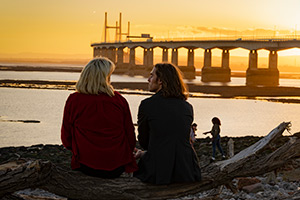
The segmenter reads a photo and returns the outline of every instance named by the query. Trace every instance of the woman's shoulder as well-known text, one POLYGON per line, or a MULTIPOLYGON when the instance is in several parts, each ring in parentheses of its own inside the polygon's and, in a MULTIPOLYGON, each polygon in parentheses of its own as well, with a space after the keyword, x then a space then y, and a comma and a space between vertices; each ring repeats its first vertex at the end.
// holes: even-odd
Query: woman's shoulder
POLYGON ((81 94, 77 92, 72 92, 74 93, 69 94, 68 99, 69 101, 76 98, 81 94))
POLYGON ((119 93, 120 92, 114 91, 114 95, 113 98, 119 99, 124 101, 125 100, 126 101, 125 97, 122 97, 124 96, 119 93))
POLYGON ((123 97, 119 92, 115 91, 114 90, 114 95, 117 97, 121 97, 122 98, 123 97))
POLYGON ((111 97, 115 100, 115 101, 120 102, 127 104, 128 104, 128 103, 125 97, 118 92, 116 91, 114 91, 114 96, 111 97))

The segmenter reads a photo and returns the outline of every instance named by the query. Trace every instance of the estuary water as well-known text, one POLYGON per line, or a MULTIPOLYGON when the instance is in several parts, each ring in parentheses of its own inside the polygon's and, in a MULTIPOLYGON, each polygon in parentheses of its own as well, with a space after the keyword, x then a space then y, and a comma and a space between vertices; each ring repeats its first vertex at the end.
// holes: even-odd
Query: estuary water
MULTIPOLYGON (((20 71, 22 72, 16 71, 0 71, 0 79, 6 79, 29 80, 62 80, 73 81, 71 80, 77 81, 80 75, 80 73, 64 72, 38 72, 20 71)), ((200 81, 202 77, 198 76, 197 76, 195 80, 189 81, 188 82, 200 84, 205 85, 217 85, 240 86, 244 86, 246 83, 246 78, 232 77, 230 83, 223 84, 219 83, 204 83, 200 81)), ((146 82, 148 79, 140 76, 133 77, 116 75, 113 74, 111 78, 112 83, 113 82, 146 82)), ((295 87, 300 87, 300 79, 280 79, 279 83, 281 87, 282 86, 295 87)))
MULTIPOLYGON (((60 137, 60 131, 64 105, 68 95, 75 91, 61 90, 31 89, 11 88, 0 87, 0 147, 17 146, 27 146, 37 144, 61 144, 60 137), (19 122, 16 120, 33 120, 40 121, 40 123, 25 123, 19 122)), ((260 100, 208 98, 189 98, 188 102, 192 104, 194 109, 194 122, 198 124, 197 137, 207 137, 201 133, 211 129, 211 117, 218 116, 221 120, 222 124, 221 129, 221 136, 237 137, 250 135, 255 136, 264 136, 283 121, 292 121, 292 133, 300 131, 300 104, 288 104, 269 102, 260 100)), ((10 72, 0 71, 0 79, 16 79, 39 80, 77 80, 80 73, 44 72, 10 72)), ((150 95, 135 95, 127 94, 123 95, 129 103, 132 114, 133 122, 136 123, 138 107, 141 101, 150 95)), ((146 78, 136 77, 130 77, 113 75, 111 81, 146 81, 146 78)), ((237 78, 229 84, 244 85, 242 78, 237 78)), ((292 86, 299 86, 299 80, 286 80, 292 86)), ((290 133, 285 132, 286 136, 290 133)))

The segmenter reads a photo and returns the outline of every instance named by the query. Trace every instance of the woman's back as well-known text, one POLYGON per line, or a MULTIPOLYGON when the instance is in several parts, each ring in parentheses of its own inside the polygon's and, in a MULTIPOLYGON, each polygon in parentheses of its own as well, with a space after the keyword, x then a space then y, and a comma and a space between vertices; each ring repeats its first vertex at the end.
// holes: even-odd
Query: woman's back
POLYGON ((117 92, 115 92, 109 81, 110 77, 114 70, 115 66, 108 58, 99 57, 92 60, 85 66, 76 85, 76 92, 70 95, 67 100, 65 107, 61 132, 61 137, 63 145, 68 149, 72 151, 72 160, 71 165, 72 169, 78 169, 88 174, 103 177, 118 177, 124 170, 127 172, 133 172, 137 170, 136 160, 133 156, 133 151, 136 144, 136 140, 130 110, 127 101, 117 92))
POLYGON ((125 99, 115 91, 115 96, 111 97, 105 94, 95 95, 89 95, 77 93, 71 94, 66 103, 65 120, 68 120, 72 134, 72 141, 68 141, 67 135, 67 130, 63 130, 65 134, 62 135, 62 140, 65 145, 66 146, 70 145, 73 152, 76 158, 76 163, 71 164, 74 169, 80 163, 85 165, 94 169, 108 170, 112 170, 122 165, 135 161, 132 155, 132 146, 134 149, 135 143, 135 139, 134 128, 132 124, 131 117, 128 105, 125 99))

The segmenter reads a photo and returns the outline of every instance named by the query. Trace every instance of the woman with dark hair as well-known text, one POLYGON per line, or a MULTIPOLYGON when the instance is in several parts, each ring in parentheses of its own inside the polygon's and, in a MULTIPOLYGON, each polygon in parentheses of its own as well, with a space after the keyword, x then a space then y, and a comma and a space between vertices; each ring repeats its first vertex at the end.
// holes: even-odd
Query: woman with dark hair
POLYGON ((137 165, 133 153, 136 143, 134 128, 128 103, 124 97, 114 90, 110 83, 110 77, 115 68, 114 64, 106 58, 100 57, 92 60, 85 66, 76 85, 76 93, 71 93, 66 102, 61 131, 61 139, 64 146, 72 152, 72 158, 71 165, 72 169, 79 170, 88 175, 106 178, 115 178, 120 176, 124 171, 130 173, 137 170, 137 165))
POLYGON ((148 87, 151 92, 156 92, 153 96, 142 101, 139 107, 138 116, 138 139, 141 146, 145 151, 137 151, 136 157, 141 157, 138 164, 139 170, 134 175, 142 181, 157 184, 168 184, 178 182, 193 182, 201 180, 201 173, 196 154, 193 149, 190 143, 190 130, 193 119, 193 108, 186 100, 188 96, 187 90, 182 78, 180 70, 172 64, 166 63, 156 64, 150 74, 148 87))
MULTIPOLYGON (((158 63, 160 64, 156 64, 154 69, 156 74, 157 75, 157 79, 161 81, 161 90, 162 96, 167 97, 177 98, 185 100, 187 100, 188 96, 188 92, 186 84, 183 81, 182 74, 180 70, 175 66, 171 64, 167 63, 158 63)), ((150 76, 149 80, 152 77, 150 76)))
POLYGON ((212 137, 212 147, 213 151, 211 160, 213 161, 215 160, 215 156, 216 148, 217 147, 222 155, 223 160, 225 157, 224 151, 223 150, 220 144, 220 130, 221 122, 219 118, 215 117, 213 117, 212 120, 213 126, 211 130, 211 131, 204 132, 205 135, 209 133, 211 133, 212 137))

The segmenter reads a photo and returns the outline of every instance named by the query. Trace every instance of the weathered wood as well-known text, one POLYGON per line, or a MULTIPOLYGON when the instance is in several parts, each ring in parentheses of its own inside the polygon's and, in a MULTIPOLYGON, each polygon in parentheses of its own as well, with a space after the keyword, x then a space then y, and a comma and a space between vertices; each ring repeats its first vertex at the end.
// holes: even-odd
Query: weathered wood
POLYGON ((0 166, 0 197, 11 192, 31 187, 37 187, 46 190, 55 194, 73 199, 162 199, 175 198, 218 187, 221 185, 230 185, 230 182, 236 177, 251 176, 260 175, 273 170, 282 166, 288 161, 300 156, 300 139, 296 134, 285 144, 276 150, 268 154, 261 154, 268 146, 272 142, 282 135, 285 129, 289 128, 290 123, 282 123, 265 137, 253 145, 237 154, 233 157, 227 160, 210 164, 202 169, 203 180, 197 183, 164 185, 160 186, 142 183, 138 179, 130 177, 123 177, 115 179, 104 179, 87 176, 77 171, 66 171, 48 162, 35 161, 30 163, 26 162, 20 163, 12 168, 0 166))
POLYGON ((6 164, 0 165, 0 198, 7 194, 23 189, 32 187, 36 187, 44 183, 48 180, 51 173, 52 164, 49 162, 45 162, 41 163, 39 160, 33 161, 27 161, 21 160, 17 162, 10 162, 6 164))
POLYGON ((230 138, 227 144, 228 148, 228 157, 231 158, 234 156, 234 142, 232 138, 230 138))

